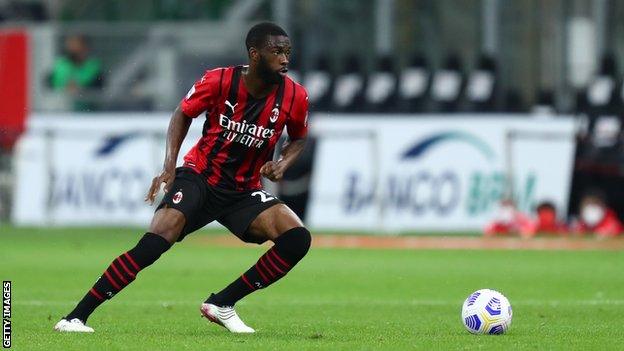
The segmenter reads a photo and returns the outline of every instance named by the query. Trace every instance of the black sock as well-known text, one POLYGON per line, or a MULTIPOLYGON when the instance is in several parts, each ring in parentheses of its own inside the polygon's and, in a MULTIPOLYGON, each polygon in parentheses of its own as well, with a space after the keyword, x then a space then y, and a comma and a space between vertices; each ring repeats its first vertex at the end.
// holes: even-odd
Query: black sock
POLYGON ((132 282, 140 271, 153 263, 165 252, 172 246, 164 237, 151 233, 146 233, 140 240, 134 248, 117 257, 109 266, 100 277, 95 284, 72 311, 64 318, 68 320, 77 318, 85 322, 91 313, 101 304, 112 297, 132 282))
POLYGON ((290 230, 284 233, 275 240, 275 245, 264 254, 252 267, 224 289, 217 294, 213 294, 205 301, 220 306, 232 306, 238 301, 255 290, 264 288, 278 280, 284 276, 305 256, 309 249, 311 242, 311 237, 309 232, 306 228, 298 227, 290 230))

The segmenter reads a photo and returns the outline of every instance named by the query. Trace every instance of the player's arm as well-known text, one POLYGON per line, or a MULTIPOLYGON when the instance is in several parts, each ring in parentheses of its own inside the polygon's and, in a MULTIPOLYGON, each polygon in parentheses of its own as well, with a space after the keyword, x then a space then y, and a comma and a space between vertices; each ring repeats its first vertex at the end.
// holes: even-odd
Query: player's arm
POLYGON ((307 131, 308 103, 307 93, 301 87, 292 116, 288 120, 286 125, 290 140, 286 143, 281 152, 280 158, 276 161, 270 161, 264 164, 260 170, 261 175, 274 182, 281 180, 285 171, 292 165, 302 152, 306 143, 307 131))
POLYGON ((193 119, 188 117, 183 113, 181 108, 178 106, 175 111, 174 111, 169 124, 166 140, 166 153, 162 172, 154 178, 145 200, 152 204, 161 187, 161 184, 165 184, 164 189, 165 193, 168 191, 175 177, 175 171, 178 155, 183 141, 186 136, 193 119))
POLYGON ((281 180, 285 171, 292 165, 302 152, 306 142, 306 137, 300 139, 287 141, 284 146, 281 152, 280 157, 277 161, 269 161, 262 166, 260 170, 261 175, 274 182, 281 180))
POLYGON ((213 106, 215 98, 218 94, 217 88, 220 84, 223 74, 223 69, 215 69, 205 73, 200 80, 196 81, 187 94, 182 100, 172 115, 167 132, 166 153, 162 172, 153 179, 151 186, 145 200, 152 204, 161 187, 164 182, 164 191, 167 192, 173 183, 178 155, 183 141, 186 136, 193 119, 213 106))

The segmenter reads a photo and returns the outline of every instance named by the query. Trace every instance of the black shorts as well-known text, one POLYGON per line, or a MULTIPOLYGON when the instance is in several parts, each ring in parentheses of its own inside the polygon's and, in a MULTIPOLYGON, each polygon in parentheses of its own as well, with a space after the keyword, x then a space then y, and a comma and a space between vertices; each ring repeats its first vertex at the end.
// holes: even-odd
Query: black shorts
POLYGON ((201 228, 215 219, 243 241, 260 244, 265 241, 250 235, 247 229, 255 218, 266 209, 276 204, 283 202, 264 190, 254 190, 238 191, 223 189, 209 185, 203 176, 188 168, 180 167, 176 169, 176 177, 169 191, 164 197, 156 210, 164 207, 177 209, 183 213, 186 219, 185 227, 177 241, 181 241, 185 236, 201 228))

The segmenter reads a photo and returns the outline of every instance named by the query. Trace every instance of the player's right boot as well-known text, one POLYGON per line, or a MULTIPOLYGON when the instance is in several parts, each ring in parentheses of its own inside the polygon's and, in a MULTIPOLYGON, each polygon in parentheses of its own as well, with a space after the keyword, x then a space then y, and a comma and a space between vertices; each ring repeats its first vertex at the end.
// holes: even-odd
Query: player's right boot
POLYGON ((91 333, 95 330, 85 325, 80 319, 76 318, 69 320, 63 318, 54 326, 54 330, 60 332, 78 332, 91 333))
POLYGON ((212 322, 221 325, 233 333, 255 333, 254 329, 247 326, 239 317, 233 307, 227 306, 220 307, 209 303, 203 303, 200 308, 201 315, 212 322))

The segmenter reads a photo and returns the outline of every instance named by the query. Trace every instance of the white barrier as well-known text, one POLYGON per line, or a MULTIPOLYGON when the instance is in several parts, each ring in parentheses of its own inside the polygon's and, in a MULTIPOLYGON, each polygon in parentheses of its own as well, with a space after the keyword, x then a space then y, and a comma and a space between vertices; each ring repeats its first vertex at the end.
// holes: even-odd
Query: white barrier
POLYGON ((501 197, 512 194, 521 209, 528 210, 539 201, 550 200, 561 210, 567 209, 574 150, 574 123, 571 118, 537 119, 533 117, 504 115, 488 117, 468 116, 391 117, 363 115, 357 116, 333 116, 314 119, 314 132, 319 138, 315 159, 307 221, 312 228, 327 229, 362 230, 381 232, 422 231, 458 231, 479 230, 490 220, 501 197))
MULTIPOLYGON (((334 115, 330 118, 316 115, 311 121, 312 131, 319 137, 307 223, 314 228, 382 231, 427 230, 446 230, 461 231, 479 229, 492 214, 495 204, 511 184, 521 207, 526 208, 542 199, 550 199, 562 210, 567 206, 574 145, 572 137, 575 126, 571 119, 541 120, 525 117, 500 116, 490 118, 437 116, 433 117, 399 118, 334 115)), ((16 183, 13 211, 13 224, 24 225, 147 225, 154 210, 142 200, 152 179, 161 168, 164 154, 164 139, 170 114, 74 114, 54 116, 33 116, 26 135, 17 144, 15 159, 16 183)), ((180 159, 201 135, 202 118, 193 123, 180 154, 180 159)))
MULTIPOLYGON (((164 140, 169 118, 168 114, 73 114, 69 115, 37 115, 30 119, 28 130, 16 146, 15 161, 16 184, 12 215, 13 222, 17 225, 139 225, 144 226, 149 224, 154 208, 147 205, 143 200, 152 179, 161 168, 164 157, 164 140)), ((193 124, 180 154, 181 158, 201 134, 201 124, 199 120, 193 124)))

